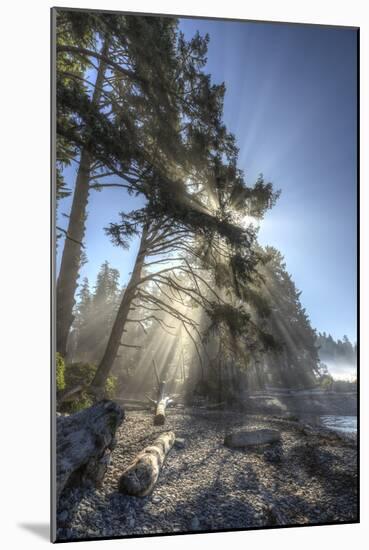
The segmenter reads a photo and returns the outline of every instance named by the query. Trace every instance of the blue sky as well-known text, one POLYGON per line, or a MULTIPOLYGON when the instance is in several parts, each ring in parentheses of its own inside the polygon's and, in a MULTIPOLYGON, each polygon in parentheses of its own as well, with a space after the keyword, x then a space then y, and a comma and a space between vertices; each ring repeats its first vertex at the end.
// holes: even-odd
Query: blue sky
MULTIPOLYGON (((302 293, 301 298, 315 328, 328 332, 337 338, 347 334, 352 341, 356 339, 356 32, 350 29, 258 23, 182 19, 180 26, 188 39, 197 30, 210 35, 207 69, 215 83, 225 82, 227 88, 224 109, 224 122, 235 135, 240 149, 239 165, 245 172, 247 181, 252 185, 260 172, 282 192, 280 199, 261 225, 259 237, 261 244, 273 245, 284 254, 288 269, 302 293)), ((102 229, 116 219, 119 211, 132 209, 139 199, 129 198, 119 189, 105 189, 102 193, 92 192, 89 203, 86 236, 86 251, 89 262, 83 267, 82 274, 94 282, 98 268, 105 259, 120 270, 122 282, 126 281, 133 264, 137 243, 133 242, 128 252, 112 246, 102 229)), ((70 167, 65 176, 72 187, 76 167, 70 167)), ((61 201, 60 212, 68 213, 70 200, 61 201)))

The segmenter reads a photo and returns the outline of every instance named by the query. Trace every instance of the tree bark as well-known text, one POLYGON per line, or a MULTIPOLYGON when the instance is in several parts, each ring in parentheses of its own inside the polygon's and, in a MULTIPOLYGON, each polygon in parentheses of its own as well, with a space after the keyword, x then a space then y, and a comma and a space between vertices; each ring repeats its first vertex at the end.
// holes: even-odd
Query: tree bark
POLYGON ((223 398, 222 377, 222 348, 221 341, 219 342, 218 363, 218 399, 219 403, 222 402, 223 398))
POLYGON ((172 447, 175 441, 175 436, 174 432, 167 432, 162 434, 159 438, 154 441, 153 445, 146 448, 139 454, 131 465, 123 472, 119 482, 119 491, 130 495, 143 497, 151 493, 157 481, 166 456, 172 447))
POLYGON ((102 359, 98 367, 91 385, 92 390, 103 389, 112 367, 120 346, 121 340, 132 302, 136 294, 137 288, 137 284, 140 282, 142 269, 145 260, 148 229, 144 227, 142 233, 141 242, 139 250, 131 277, 123 296, 115 319, 107 345, 102 359))
MULTIPOLYGON (((92 159, 87 143, 81 152, 79 165, 66 237, 64 245, 57 284, 56 303, 56 316, 57 322, 56 349, 64 358, 67 353, 67 345, 69 333, 74 319, 73 310, 75 303, 75 294, 78 284, 79 271, 81 263, 82 243, 84 236, 88 201, 92 159)), ((106 69, 106 62, 100 61, 93 94, 91 102, 96 105, 100 102, 102 87, 106 69)), ((109 49, 109 42, 106 38, 101 52, 106 56, 109 49)))

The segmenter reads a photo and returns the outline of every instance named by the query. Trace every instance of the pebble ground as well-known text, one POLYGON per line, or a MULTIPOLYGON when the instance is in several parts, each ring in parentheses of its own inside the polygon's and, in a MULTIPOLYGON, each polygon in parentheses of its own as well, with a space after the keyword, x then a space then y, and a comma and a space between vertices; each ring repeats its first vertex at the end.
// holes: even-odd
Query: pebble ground
POLYGON ((126 412, 126 418, 117 433, 117 445, 112 453, 111 462, 101 487, 65 490, 59 502, 57 520, 59 541, 91 538, 226 530, 289 525, 317 524, 353 521, 357 519, 357 498, 356 441, 307 431, 297 422, 270 417, 248 416, 243 413, 186 409, 169 409, 165 426, 153 426, 153 416, 148 412, 126 412), (132 461, 137 453, 152 442, 159 433, 172 429, 178 438, 185 440, 173 447, 168 455, 153 494, 143 498, 126 496, 117 491, 119 475, 132 461), (275 428, 281 432, 281 443, 245 450, 228 449, 223 443, 225 435, 232 430, 244 428, 275 428))

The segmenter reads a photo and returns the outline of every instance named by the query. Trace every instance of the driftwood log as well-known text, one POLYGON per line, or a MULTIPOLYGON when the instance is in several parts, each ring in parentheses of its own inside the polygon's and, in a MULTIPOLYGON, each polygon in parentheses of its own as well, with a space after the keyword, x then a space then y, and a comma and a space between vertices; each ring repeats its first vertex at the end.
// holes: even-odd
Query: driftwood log
POLYGON ((110 459, 110 454, 115 442, 115 432, 124 419, 124 413, 120 406, 111 401, 102 401, 93 406, 68 416, 58 416, 56 437, 57 441, 56 460, 56 467, 57 499, 66 486, 82 485, 90 482, 96 484, 102 481, 110 459))
POLYGON ((224 443, 227 447, 236 448, 242 448, 244 447, 261 445, 273 443, 280 441, 280 433, 278 430, 270 429, 259 429, 257 430, 247 430, 236 432, 226 435, 224 443))
POLYGON ((157 481, 166 456, 172 447, 175 441, 175 436, 174 432, 165 432, 158 437, 151 446, 146 447, 136 458, 130 466, 123 472, 119 481, 119 491, 129 495, 143 497, 151 493, 157 481))
POLYGON ((163 425, 165 422, 165 418, 166 410, 167 406, 173 402, 173 401, 170 397, 166 395, 166 381, 160 379, 158 369, 154 358, 152 361, 153 363, 155 376, 157 381, 157 397, 155 400, 148 396, 146 397, 149 401, 155 405, 154 425, 163 425))
POLYGON ((168 404, 172 400, 167 396, 165 395, 166 389, 166 382, 162 381, 159 386, 158 398, 157 401, 154 422, 155 425, 163 425, 165 422, 165 416, 166 408, 168 404))
POLYGON ((148 400, 131 399, 115 397, 114 399, 118 404, 122 406, 125 411, 148 410, 150 410, 151 406, 147 401, 148 400))

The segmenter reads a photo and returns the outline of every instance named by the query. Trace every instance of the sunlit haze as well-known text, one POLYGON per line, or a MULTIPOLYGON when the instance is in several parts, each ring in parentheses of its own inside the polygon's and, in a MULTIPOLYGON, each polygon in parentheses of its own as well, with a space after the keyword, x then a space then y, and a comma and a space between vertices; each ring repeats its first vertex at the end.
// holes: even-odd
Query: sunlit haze
MULTIPOLYGON (((182 19, 180 25, 187 38, 199 30, 201 34, 210 33, 207 68, 215 82, 225 81, 227 86, 224 115, 225 123, 236 136, 239 149, 240 167, 245 171, 247 181, 252 185, 260 172, 282 192, 279 200, 260 225, 259 240, 261 244, 276 246, 286 258, 287 268, 302 293, 301 299, 316 330, 329 332, 337 339, 347 334, 351 341, 356 341, 356 136, 355 115, 356 111, 355 36, 350 30, 313 27, 182 19)), ((126 282, 137 250, 135 239, 128 250, 119 249, 110 243, 103 230, 111 221, 116 221, 120 210, 129 211, 141 203, 141 198, 129 197, 122 189, 105 189, 103 193, 93 192, 89 201, 85 251, 89 262, 81 269, 81 278, 87 275, 92 285, 102 261, 106 260, 120 271, 122 284, 126 282)), ((67 220, 61 213, 68 214, 70 202, 68 198, 61 201, 58 224, 65 227, 67 220)), ((66 180, 72 188, 77 167, 72 166, 66 170, 66 180)))

